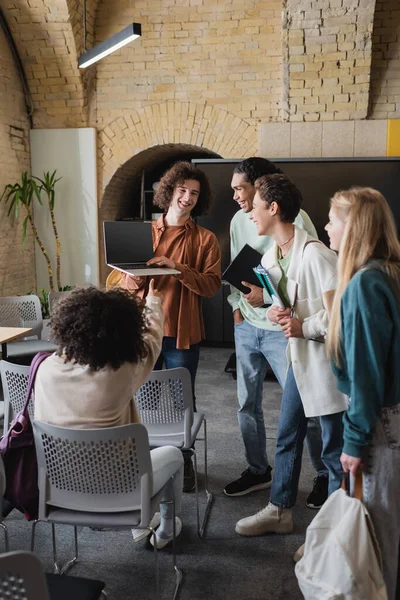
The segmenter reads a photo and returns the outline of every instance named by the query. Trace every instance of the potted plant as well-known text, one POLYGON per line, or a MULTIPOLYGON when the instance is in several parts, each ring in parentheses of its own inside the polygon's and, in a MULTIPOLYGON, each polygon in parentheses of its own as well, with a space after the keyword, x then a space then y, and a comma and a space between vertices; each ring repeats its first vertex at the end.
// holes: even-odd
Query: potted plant
MULTIPOLYGON (((22 244, 22 249, 24 252, 26 240, 26 234, 28 222, 33 232, 34 237, 45 259, 47 267, 49 280, 49 292, 41 287, 39 298, 41 303, 42 315, 44 321, 49 319, 50 315, 49 304, 49 293, 56 291, 70 291, 74 286, 61 286, 61 245, 59 237, 54 213, 55 197, 55 188, 56 184, 61 178, 56 178, 56 170, 52 171, 44 172, 42 178, 36 177, 29 177, 27 172, 22 173, 21 181, 11 184, 6 185, 0 198, 0 203, 3 199, 5 204, 10 203, 8 211, 8 216, 13 214, 17 219, 21 209, 25 211, 26 215, 22 225, 23 229, 22 244), (40 237, 34 222, 32 207, 33 199, 36 197, 40 205, 43 206, 42 193, 46 195, 54 234, 56 242, 56 287, 54 284, 53 270, 50 258, 40 237)), ((36 290, 29 293, 35 294, 36 290)))
POLYGON ((20 182, 6 185, 0 198, 0 202, 4 199, 5 204, 10 203, 7 215, 10 216, 12 211, 17 219, 22 208, 27 214, 23 222, 22 251, 25 249, 27 225, 29 223, 34 235, 34 237, 44 257, 47 265, 49 280, 50 291, 54 291, 54 286, 52 266, 49 256, 40 237, 34 222, 32 208, 33 197, 36 197, 40 205, 42 205, 40 190, 33 178, 29 177, 26 171, 22 173, 20 182))

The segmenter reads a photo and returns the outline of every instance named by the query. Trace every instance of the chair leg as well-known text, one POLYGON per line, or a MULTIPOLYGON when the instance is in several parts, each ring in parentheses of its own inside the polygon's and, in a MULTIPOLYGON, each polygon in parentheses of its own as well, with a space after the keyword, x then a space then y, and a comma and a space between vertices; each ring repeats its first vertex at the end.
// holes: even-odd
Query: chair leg
MULTIPOLYGON (((55 527, 53 523, 52 525, 52 532, 53 554, 53 570, 54 574, 60 574, 60 569, 57 562, 56 551, 56 546, 55 527)), ((35 544, 35 539, 36 527, 40 521, 36 520, 32 522, 31 545, 31 552, 34 552, 35 544)))
POLYGON ((155 563, 156 579, 156 598, 157 600, 161 600, 160 588, 159 569, 158 555, 157 542, 155 529, 151 528, 151 534, 153 538, 154 558, 155 563))
POLYGON ((61 569, 61 574, 63 575, 68 573, 71 568, 75 565, 78 559, 78 541, 77 526, 74 526, 74 538, 75 552, 75 556, 66 563, 65 564, 61 569))
MULTIPOLYGON (((173 530, 172 547, 173 567, 175 574, 175 584, 173 598, 172 600, 176 600, 178 594, 179 588, 181 584, 183 579, 183 575, 182 571, 178 568, 177 564, 176 555, 176 523, 175 502, 173 498, 171 501, 162 501, 163 504, 172 504, 172 516, 173 530)), ((154 530, 150 528, 152 532, 153 538, 154 549, 156 550, 155 556, 156 572, 157 600, 161 599, 160 592, 159 571, 158 560, 158 556, 156 544, 156 535, 154 530)))
POLYGON ((52 530, 52 535, 53 555, 53 570, 54 574, 60 574, 61 572, 60 568, 57 563, 56 546, 56 545, 55 524, 53 523, 51 524, 52 530))
POLYGON ((0 527, 2 528, 4 532, 5 542, 5 551, 8 552, 9 550, 9 541, 8 530, 4 523, 0 523, 0 527))
POLYGON ((173 511, 173 566, 175 573, 175 587, 174 591, 173 600, 176 600, 178 594, 179 588, 182 582, 183 576, 182 571, 177 567, 176 554, 176 530, 175 507, 175 502, 173 499, 172 503, 173 511))
POLYGON ((35 536, 36 526, 38 522, 36 519, 32 524, 31 541, 31 549, 30 547, 31 552, 34 552, 35 540, 35 536))
POLYGON ((208 465, 207 460, 208 456, 207 441, 207 433, 206 420, 205 418, 203 423, 204 429, 204 479, 206 499, 206 505, 201 525, 200 522, 200 518, 199 499, 197 477, 197 457, 196 452, 192 447, 191 450, 194 459, 195 479, 196 508, 197 514, 197 529, 198 537, 204 538, 205 530, 207 525, 211 510, 213 499, 212 493, 208 490, 208 465))

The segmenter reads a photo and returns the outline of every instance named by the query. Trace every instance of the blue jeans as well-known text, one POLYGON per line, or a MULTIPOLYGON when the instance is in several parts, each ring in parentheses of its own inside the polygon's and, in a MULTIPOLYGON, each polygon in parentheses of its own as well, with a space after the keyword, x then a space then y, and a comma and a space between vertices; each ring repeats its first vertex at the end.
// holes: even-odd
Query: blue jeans
POLYGON ((176 338, 163 336, 162 347, 160 355, 154 367, 154 370, 162 370, 164 363, 167 370, 168 369, 183 367, 188 369, 190 373, 192 386, 194 412, 196 411, 195 394, 195 381, 199 359, 200 346, 198 343, 191 345, 189 349, 176 349, 176 338))
POLYGON ((329 473, 328 470, 321 459, 322 451, 322 440, 320 418, 318 417, 313 417, 308 419, 307 427, 306 444, 312 465, 317 473, 317 477, 329 477, 329 473))
POLYGON ((263 382, 268 361, 282 388, 285 382, 287 367, 286 349, 287 341, 282 331, 273 331, 257 328, 245 321, 234 326, 237 367, 237 390, 239 406, 238 415, 238 421, 246 452, 246 459, 252 472, 256 474, 264 474, 268 467, 268 461, 266 447, 266 435, 262 405, 263 382))
POLYGON ((399 493, 400 481, 400 404, 382 408, 380 420, 376 423, 370 445, 366 450, 363 469, 363 502, 370 514, 381 553, 383 565, 383 574, 387 589, 388 600, 397 600, 400 596, 400 573, 398 576, 398 565, 400 534, 400 497, 399 493), (398 588, 396 595, 396 583, 398 588))
MULTIPOLYGON (((303 406, 294 376, 292 367, 290 366, 287 377, 282 399, 281 411, 278 425, 274 475, 271 489, 270 500, 272 504, 285 508, 291 508, 296 502, 302 459, 303 446, 307 431, 307 418, 304 413, 303 406)), ((319 417, 321 427, 322 443, 322 452, 321 457, 329 473, 329 482, 328 493, 330 494, 339 488, 342 480, 342 469, 340 461, 343 441, 343 431, 342 418, 343 412, 319 417)))

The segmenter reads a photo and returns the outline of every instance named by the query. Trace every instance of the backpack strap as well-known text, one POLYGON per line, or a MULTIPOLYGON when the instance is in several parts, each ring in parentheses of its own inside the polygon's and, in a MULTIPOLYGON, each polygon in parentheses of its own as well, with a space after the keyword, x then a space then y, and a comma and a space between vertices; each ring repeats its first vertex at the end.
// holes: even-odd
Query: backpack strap
POLYGON ((31 363, 30 368, 27 389, 26 398, 23 410, 23 415, 26 416, 28 409, 29 402, 31 397, 33 387, 38 369, 40 365, 44 360, 50 356, 50 353, 46 352, 40 352, 35 355, 31 363))
MULTIPOLYGON (((293 302, 290 308, 290 316, 293 317, 295 313, 295 308, 297 301, 298 291, 298 287, 299 285, 297 281, 296 284, 294 298, 293 302)), ((304 244, 303 249, 301 255, 301 260, 303 260, 305 250, 308 245, 312 243, 323 243, 319 240, 315 239, 311 240, 309 240, 304 244)), ((301 265, 300 268, 301 270, 301 265)))

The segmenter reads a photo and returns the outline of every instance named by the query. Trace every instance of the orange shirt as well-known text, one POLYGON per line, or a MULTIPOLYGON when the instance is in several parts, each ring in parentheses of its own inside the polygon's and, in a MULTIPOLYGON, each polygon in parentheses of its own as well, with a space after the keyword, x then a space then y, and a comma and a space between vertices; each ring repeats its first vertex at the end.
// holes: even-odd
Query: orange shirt
MULTIPOLYGON (((164 336, 177 337, 177 349, 187 349, 193 344, 200 342, 204 337, 204 325, 201 304, 201 296, 214 296, 220 287, 221 281, 220 251, 216 237, 213 233, 206 229, 197 225, 190 219, 182 226, 166 226, 163 216, 152 223, 154 256, 165 256, 175 262, 179 275, 165 275, 155 276, 155 286, 164 296, 163 306, 165 315, 164 330, 164 336)), ((113 271, 107 279, 107 287, 115 285, 134 291, 141 297, 146 295, 149 278, 133 278, 118 271, 113 271)))

